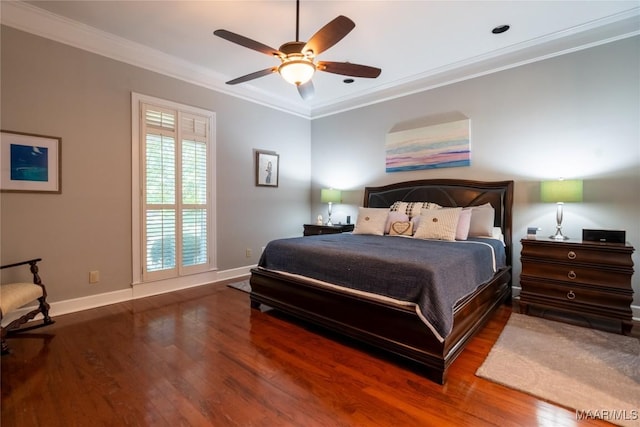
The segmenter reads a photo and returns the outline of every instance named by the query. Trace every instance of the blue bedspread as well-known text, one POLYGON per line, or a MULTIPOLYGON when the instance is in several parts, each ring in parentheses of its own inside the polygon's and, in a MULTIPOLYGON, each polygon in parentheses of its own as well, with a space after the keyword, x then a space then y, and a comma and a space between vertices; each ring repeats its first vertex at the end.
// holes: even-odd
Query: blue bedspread
POLYGON ((348 288, 380 295, 402 301, 416 304, 418 314, 442 341, 450 333, 453 325, 453 308, 455 303, 471 293, 494 276, 496 271, 505 266, 505 252, 503 244, 499 240, 484 238, 472 238, 463 242, 449 242, 392 236, 359 235, 345 233, 274 240, 267 245, 259 262, 259 267, 300 275, 348 288))

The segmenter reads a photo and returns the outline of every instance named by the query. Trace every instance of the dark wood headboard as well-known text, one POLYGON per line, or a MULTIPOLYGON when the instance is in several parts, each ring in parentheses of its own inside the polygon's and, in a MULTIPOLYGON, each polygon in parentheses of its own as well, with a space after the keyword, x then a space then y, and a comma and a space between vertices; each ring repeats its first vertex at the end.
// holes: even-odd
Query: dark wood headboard
POLYGON ((396 183, 378 187, 365 187, 363 207, 389 208, 395 201, 418 202, 431 202, 448 207, 460 207, 477 206, 490 202, 495 210, 495 216, 494 225, 501 228, 504 236, 507 252, 507 263, 511 266, 512 234, 512 214, 514 181, 503 181, 489 182, 468 180, 446 179, 430 179, 396 183))

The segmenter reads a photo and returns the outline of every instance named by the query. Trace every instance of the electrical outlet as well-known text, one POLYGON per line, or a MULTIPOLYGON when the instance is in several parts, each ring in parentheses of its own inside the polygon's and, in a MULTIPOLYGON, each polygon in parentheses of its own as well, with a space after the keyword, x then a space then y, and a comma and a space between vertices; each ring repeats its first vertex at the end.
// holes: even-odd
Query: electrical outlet
POLYGON ((98 283, 100 279, 100 275, 99 271, 90 271, 89 274, 89 283, 98 283))
POLYGON ((245 253, 246 257, 247 258, 251 258, 252 254, 252 250, 249 248, 247 248, 245 253))

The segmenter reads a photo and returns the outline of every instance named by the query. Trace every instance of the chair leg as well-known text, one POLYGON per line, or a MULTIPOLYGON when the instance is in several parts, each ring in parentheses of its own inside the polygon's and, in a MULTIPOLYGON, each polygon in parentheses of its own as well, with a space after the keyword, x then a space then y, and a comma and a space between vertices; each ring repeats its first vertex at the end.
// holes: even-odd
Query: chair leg
POLYGON ((38 298, 39 304, 39 308, 44 318, 44 324, 46 325, 54 323, 54 322, 49 315, 49 312, 50 306, 46 301, 46 297, 42 297, 38 298))
POLYGON ((46 296, 38 297, 39 305, 37 308, 10 323, 5 327, 1 327, 1 354, 4 355, 10 353, 10 351, 5 339, 8 334, 18 333, 24 331, 42 327, 48 325, 55 323, 55 322, 49 315, 50 306, 46 301, 46 296), (26 323, 40 313, 42 313, 43 317, 43 323, 28 327, 20 327, 25 323, 26 323))

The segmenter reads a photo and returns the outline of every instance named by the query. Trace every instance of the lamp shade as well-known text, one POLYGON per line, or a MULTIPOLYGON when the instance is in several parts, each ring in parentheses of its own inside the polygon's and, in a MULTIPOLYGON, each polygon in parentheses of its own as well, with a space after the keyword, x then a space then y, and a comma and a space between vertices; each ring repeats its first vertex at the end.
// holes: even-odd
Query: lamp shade
POLYGON ((330 189, 322 189, 321 192, 321 202, 324 203, 340 203, 341 201, 341 192, 340 190, 330 189))
POLYGON ((583 198, 583 180, 556 180, 554 181, 545 181, 541 182, 541 200, 544 202, 581 202, 583 198))
POLYGON ((307 59, 291 59, 284 62, 279 66, 278 71, 286 81, 297 86, 304 84, 310 80, 314 74, 315 68, 314 64, 307 59))

